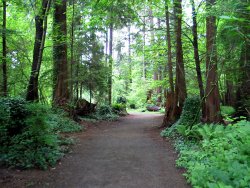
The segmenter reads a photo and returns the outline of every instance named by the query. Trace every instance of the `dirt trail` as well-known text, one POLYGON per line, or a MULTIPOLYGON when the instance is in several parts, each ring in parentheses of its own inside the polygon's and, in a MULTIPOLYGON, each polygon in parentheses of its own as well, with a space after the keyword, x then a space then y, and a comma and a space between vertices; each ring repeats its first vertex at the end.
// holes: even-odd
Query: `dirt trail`
MULTIPOLYGON (((175 163, 176 155, 170 145, 170 144, 162 140, 159 135, 159 129, 155 128, 162 122, 162 116, 155 114, 145 114, 141 113, 130 115, 108 125, 98 125, 89 129, 86 133, 77 134, 78 142, 74 147, 72 153, 68 154, 55 169, 51 169, 47 172, 34 170, 19 172, 15 172, 7 171, 6 179, 11 179, 3 183, 1 187, 20 187, 24 186, 33 187, 77 188, 182 188, 189 187, 181 174, 181 170, 175 168, 175 163)), ((0 170, 0 175, 5 172, 0 170)))

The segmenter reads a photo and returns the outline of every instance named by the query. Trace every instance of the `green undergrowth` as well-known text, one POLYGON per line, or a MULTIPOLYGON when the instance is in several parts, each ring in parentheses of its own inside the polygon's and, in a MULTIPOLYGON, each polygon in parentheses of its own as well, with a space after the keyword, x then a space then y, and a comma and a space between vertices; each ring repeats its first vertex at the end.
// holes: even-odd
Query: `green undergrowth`
POLYGON ((116 113, 116 111, 112 106, 108 105, 102 105, 97 108, 96 112, 85 117, 81 117, 84 118, 89 121, 91 121, 91 119, 94 121, 98 121, 102 120, 107 121, 116 121, 119 117, 118 113, 116 113))
POLYGON ((24 169, 29 168, 37 168, 46 169, 50 166, 54 166, 58 160, 62 157, 67 150, 68 145, 73 143, 72 138, 66 138, 58 133, 75 132, 80 131, 83 127, 70 119, 67 116, 63 111, 52 109, 50 107, 36 103, 29 103, 22 99, 16 98, 1 98, 0 103, 0 165, 11 167, 15 167, 24 169))
MULTIPOLYGON (((179 157, 176 162, 177 166, 186 168, 187 172, 184 174, 193 187, 202 188, 206 187, 211 188, 244 188, 250 187, 250 121, 242 120, 234 124, 231 124, 227 126, 218 124, 206 124, 196 123, 191 125, 185 124, 185 122, 180 119, 175 125, 162 131, 160 136, 172 138, 175 142, 175 148, 179 153, 179 157)), ((187 118, 187 122, 191 122, 187 118)))

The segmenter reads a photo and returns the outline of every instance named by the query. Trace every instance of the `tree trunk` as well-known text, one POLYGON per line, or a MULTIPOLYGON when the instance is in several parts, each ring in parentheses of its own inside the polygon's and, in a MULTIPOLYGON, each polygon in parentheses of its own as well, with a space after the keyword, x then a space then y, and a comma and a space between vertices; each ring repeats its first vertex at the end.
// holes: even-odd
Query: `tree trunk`
POLYGON ((129 24, 128 29, 128 49, 129 63, 129 81, 131 85, 132 82, 132 66, 131 51, 131 27, 129 24))
POLYGON ((232 81, 228 80, 226 80, 226 85, 225 100, 225 105, 229 106, 233 106, 235 105, 234 94, 234 86, 232 81))
POLYGON ((55 1, 54 7, 54 11, 53 34, 53 49, 54 71, 54 79, 53 98, 53 102, 55 106, 63 106, 68 102, 69 98, 69 85, 68 74, 67 53, 67 34, 66 13, 66 6, 67 0, 61 0, 59 1, 55 1))
POLYGON ((110 35, 109 44, 109 68, 108 83, 108 100, 110 106, 112 103, 112 79, 113 65, 113 61, 112 57, 113 51, 113 23, 110 23, 110 27, 109 30, 110 34, 108 35, 110 35))
POLYGON ((173 117, 174 97, 174 90, 173 73, 172 56, 172 52, 170 29, 170 25, 169 10, 168 6, 169 0, 165 0, 165 9, 166 23, 167 33, 166 31, 167 39, 167 49, 168 62, 166 67, 168 68, 168 72, 170 88, 167 92, 167 90, 165 90, 166 105, 165 103, 165 115, 163 121, 162 126, 165 127, 172 124, 174 121, 173 117))
POLYGON ((176 43, 176 83, 175 90, 174 105, 173 118, 177 118, 180 116, 185 100, 187 96, 186 86, 185 75, 184 65, 183 58, 182 39, 181 34, 182 36, 182 0, 174 0, 175 21, 176 43))
POLYGON ((107 27, 105 35, 105 62, 107 67, 108 65, 108 52, 109 38, 108 34, 109 32, 109 28, 107 27))
POLYGON ((237 99, 236 106, 237 116, 244 116, 248 118, 249 121, 250 119, 250 44, 248 34, 249 36, 250 31, 249 22, 248 24, 249 18, 249 13, 248 15, 249 9, 248 11, 249 5, 249 1, 247 0, 241 0, 242 4, 240 8, 241 12, 239 16, 245 20, 244 22, 238 23, 239 30, 242 32, 243 41, 242 42, 241 53, 239 61, 239 69, 240 71, 238 75, 238 82, 239 82, 237 90, 237 99))
MULTIPOLYGON (((205 94, 206 99, 205 104, 205 114, 203 115, 204 121, 210 123, 214 122, 218 122, 221 120, 220 111, 220 102, 218 85, 217 66, 217 60, 216 39, 216 17, 211 15, 208 15, 206 19, 206 38, 207 36, 206 44, 206 48, 207 52, 206 57, 206 76, 207 78, 205 94)), ((211 6, 215 5, 215 0, 207 0, 206 3, 206 7, 208 11, 211 7, 211 6)))
MULTIPOLYGON (((159 66, 158 64, 156 72, 157 76, 157 80, 159 81, 162 81, 162 73, 161 58, 162 54, 159 52, 158 56, 159 58, 159 66)), ((162 88, 163 87, 159 86, 157 88, 157 105, 160 106, 162 105, 162 88)), ((157 26, 160 31, 161 28, 161 20, 159 17, 157 20, 157 26)), ((157 39, 160 44, 161 41, 161 39, 158 34, 158 39, 157 39)))
MULTIPOLYGON (((242 47, 241 52, 241 56, 239 62, 240 73, 239 74, 239 83, 240 83, 237 89, 237 100, 236 104, 237 116, 243 116, 248 117, 248 121, 250 118, 250 43, 249 43, 246 38, 245 44, 242 47)), ((246 34, 250 32, 250 29, 248 29, 248 32, 243 33, 246 34)), ((247 27, 246 30, 247 32, 247 27)))
POLYGON ((36 28, 35 39, 33 54, 33 59, 32 66, 29 83, 27 90, 26 99, 28 101, 39 101, 39 93, 38 82, 43 53, 46 36, 47 24, 47 16, 49 11, 50 5, 50 0, 43 0, 42 3, 41 9, 38 14, 38 15, 35 16, 35 24, 36 28))
POLYGON ((71 29, 71 36, 70 51, 71 51, 70 64, 71 65, 70 68, 70 100, 73 101, 74 99, 74 81, 73 76, 75 71, 73 70, 75 69, 74 64, 75 64, 74 57, 74 23, 75 19, 74 21, 75 15, 75 2, 76 1, 72 0, 72 12, 71 29))
MULTIPOLYGON (((146 18, 144 13, 143 22, 143 60, 142 64, 143 62, 142 69, 143 69, 142 72, 142 76, 145 81, 146 79, 146 73, 147 75, 146 67, 146 63, 145 52, 146 38, 146 18)), ((145 7, 144 8, 145 10, 145 7)))
POLYGON ((201 103, 202 110, 202 114, 205 114, 205 107, 204 94, 204 90, 201 71, 200 65, 199 50, 198 42, 197 21, 197 13, 195 9, 195 5, 194 0, 191 0, 192 10, 193 25, 192 29, 193 37, 194 57, 195 62, 196 66, 197 79, 199 87, 200 96, 202 104, 201 103))
MULTIPOLYGON (((154 37, 155 39, 154 32, 154 20, 152 8, 151 10, 149 7, 148 14, 150 22, 150 45, 153 46, 155 42, 154 37)), ((147 101, 145 102, 150 102, 151 104, 152 96, 153 94, 157 92, 157 89, 153 90, 151 87, 149 90, 148 88, 147 95, 147 101)), ((156 81, 158 77, 156 69, 155 63, 153 59, 150 59, 151 62, 153 66, 154 71, 153 74, 153 80, 156 81)))
POLYGON ((7 84, 7 53, 6 36, 6 0, 4 0, 2 1, 3 5, 3 20, 2 37, 2 66, 3 76, 2 93, 3 96, 7 96, 8 92, 7 89, 8 91, 7 84))

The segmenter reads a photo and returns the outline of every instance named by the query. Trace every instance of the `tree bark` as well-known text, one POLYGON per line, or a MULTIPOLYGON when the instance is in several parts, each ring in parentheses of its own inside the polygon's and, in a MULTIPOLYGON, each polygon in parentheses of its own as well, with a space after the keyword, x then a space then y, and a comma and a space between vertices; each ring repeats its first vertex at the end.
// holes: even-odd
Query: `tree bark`
POLYGON ((8 95, 7 76, 7 52, 6 35, 6 0, 4 0, 2 1, 3 5, 3 21, 2 38, 2 67, 3 77, 2 90, 2 94, 3 96, 7 96, 8 95))
POLYGON ((36 28, 35 39, 33 54, 33 59, 31 71, 30 78, 27 90, 26 99, 28 101, 39 101, 39 89, 38 87, 39 83, 38 79, 39 79, 40 68, 41 66, 43 53, 46 36, 47 24, 47 17, 50 7, 50 0, 43 0, 42 3, 41 9, 38 14, 38 15, 35 16, 35 24, 36 28))
POLYGON ((70 68, 70 100, 73 101, 74 99, 74 81, 73 76, 75 71, 73 70, 75 69, 74 64, 75 64, 74 57, 74 23, 75 19, 74 21, 75 15, 75 2, 76 1, 72 0, 72 12, 71 29, 71 36, 70 51, 71 51, 70 64, 71 65, 70 68))
POLYGON ((169 0, 165 0, 165 10, 166 24, 167 48, 167 52, 168 60, 167 64, 166 69, 168 69, 168 73, 170 89, 169 90, 165 90, 165 94, 164 94, 166 102, 165 107, 165 114, 162 125, 164 127, 171 125, 174 121, 173 116, 174 98, 174 87, 173 74, 172 55, 171 37, 170 32, 170 24, 169 9, 169 5, 168 7, 169 0))
POLYGON ((54 78, 53 99, 53 104, 56 106, 63 106, 68 102, 69 98, 69 83, 68 74, 67 53, 67 33, 66 12, 66 6, 67 0, 61 0, 59 1, 55 1, 54 8, 54 12, 53 33, 53 49, 54 71, 54 78))
POLYGON ((249 24, 248 25, 249 18, 248 9, 249 5, 249 1, 247 0, 242 0, 240 1, 242 4, 240 8, 241 12, 240 15, 239 13, 240 18, 244 18, 245 21, 237 24, 239 29, 242 33, 243 40, 242 43, 241 52, 239 62, 239 68, 240 72, 238 74, 238 84, 239 82, 237 89, 236 115, 239 116, 243 116, 247 117, 248 120, 250 120, 250 44, 248 34, 249 36, 250 31, 249 24))
POLYGON ((109 68, 108 83, 108 100, 110 106, 112 103, 112 79, 113 65, 113 61, 112 57, 113 53, 113 24, 111 20, 109 31, 110 38, 109 41, 109 68))
POLYGON ((205 110, 204 93, 204 89, 203 85, 202 76, 200 65, 199 50, 198 42, 197 21, 197 13, 195 9, 195 5, 194 0, 191 0, 192 10, 193 25, 192 29, 193 37, 194 57, 195 62, 196 66, 197 79, 199 87, 200 96, 202 104, 201 105, 202 110, 202 114, 205 114, 205 110))
POLYGON ((187 96, 186 86, 185 73, 183 58, 182 39, 182 0, 174 0, 175 21, 176 43, 176 81, 175 92, 174 103, 173 118, 176 119, 180 116, 185 100, 187 96))
POLYGON ((129 24, 128 29, 128 49, 129 63, 129 81, 131 85, 132 82, 132 66, 131 51, 131 27, 129 24))
POLYGON ((145 81, 146 79, 146 73, 147 75, 146 64, 145 52, 146 38, 146 19, 144 14, 143 21, 143 61, 142 70, 143 68, 142 72, 142 76, 145 81))
MULTIPOLYGON (((206 44, 206 48, 207 52, 206 57, 206 76, 207 78, 205 94, 206 99, 205 104, 205 114, 203 115, 204 121, 210 123, 214 122, 218 122, 221 120, 220 111, 220 105, 219 92, 218 85, 217 64, 217 60, 216 39, 216 17, 211 15, 208 15, 206 19, 206 38, 207 36, 206 44)), ((215 0, 207 0, 206 3, 206 7, 208 11, 211 7, 211 6, 215 5, 215 0)))

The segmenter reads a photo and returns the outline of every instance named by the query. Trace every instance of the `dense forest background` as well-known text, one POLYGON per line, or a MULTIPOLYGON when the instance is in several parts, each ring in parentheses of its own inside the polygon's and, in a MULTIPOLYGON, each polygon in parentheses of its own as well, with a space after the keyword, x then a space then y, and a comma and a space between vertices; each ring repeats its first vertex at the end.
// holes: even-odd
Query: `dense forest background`
POLYGON ((249 5, 247 0, 233 1, 208 0, 204 1, 159 1, 79 1, 75 0, 67 1, 53 1, 49 0, 33 1, 3 1, 1 11, 2 32, 1 59, 1 96, 20 96, 30 101, 39 101, 44 104, 63 105, 70 102, 73 106, 78 99, 83 99, 100 104, 116 102, 117 97, 124 96, 128 100, 128 104, 139 108, 149 104, 161 106, 166 106, 165 124, 175 121, 179 116, 185 100, 187 96, 199 95, 202 102, 202 116, 204 121, 209 122, 221 121, 220 112, 220 106, 233 106, 239 115, 249 116, 249 5))

